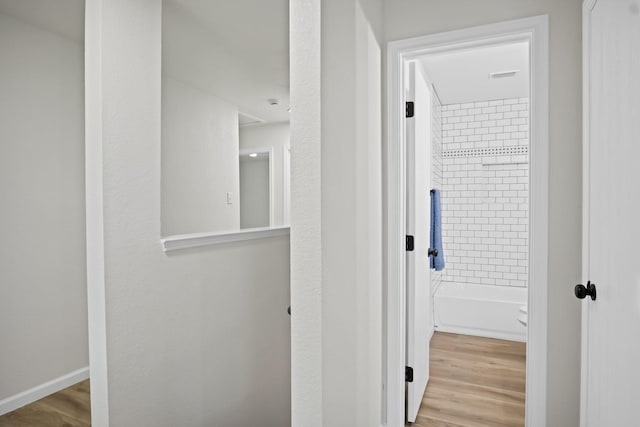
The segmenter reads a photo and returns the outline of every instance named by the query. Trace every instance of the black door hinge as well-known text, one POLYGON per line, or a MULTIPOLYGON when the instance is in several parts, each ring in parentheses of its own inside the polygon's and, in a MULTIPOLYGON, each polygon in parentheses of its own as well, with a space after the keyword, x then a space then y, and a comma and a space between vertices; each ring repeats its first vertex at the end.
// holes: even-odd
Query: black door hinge
POLYGON ((409 118, 414 117, 414 103, 413 101, 409 101, 407 102, 406 103, 406 117, 409 118))
POLYGON ((413 378, 414 374, 413 372, 413 368, 411 367, 406 366, 405 369, 405 381, 408 382, 413 382, 413 378))
POLYGON ((410 235, 406 235, 406 251, 414 251, 414 236, 410 235))

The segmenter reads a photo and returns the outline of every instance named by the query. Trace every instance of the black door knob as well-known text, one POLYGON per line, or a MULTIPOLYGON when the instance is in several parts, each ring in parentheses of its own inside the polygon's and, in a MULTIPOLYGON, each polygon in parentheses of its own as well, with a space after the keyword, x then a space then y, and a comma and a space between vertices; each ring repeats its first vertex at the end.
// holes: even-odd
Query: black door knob
POLYGON ((592 300, 596 300, 596 286, 589 281, 586 287, 581 284, 576 285, 574 291, 576 297, 583 300, 586 296, 590 296, 592 300))

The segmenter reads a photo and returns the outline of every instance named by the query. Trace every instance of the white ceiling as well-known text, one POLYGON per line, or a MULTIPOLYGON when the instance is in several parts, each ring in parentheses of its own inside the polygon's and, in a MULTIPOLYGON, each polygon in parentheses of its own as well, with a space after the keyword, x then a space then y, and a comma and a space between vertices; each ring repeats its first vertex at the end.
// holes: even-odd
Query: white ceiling
POLYGON ((0 13, 11 16, 25 22, 44 29, 81 42, 84 40, 84 0, 0 0, 0 13))
POLYGON ((268 122, 289 121, 289 61, 288 0, 164 0, 163 5, 163 66, 172 76, 196 85, 238 106, 241 112, 268 122), (276 106, 269 105, 269 98, 279 99, 280 103, 276 106))
POLYGON ((512 98, 529 97, 529 50, 528 41, 509 44, 461 50, 445 53, 427 55, 419 60, 436 90, 443 105, 512 98), (519 70, 514 77, 493 79, 488 78, 490 73, 508 71, 519 70))

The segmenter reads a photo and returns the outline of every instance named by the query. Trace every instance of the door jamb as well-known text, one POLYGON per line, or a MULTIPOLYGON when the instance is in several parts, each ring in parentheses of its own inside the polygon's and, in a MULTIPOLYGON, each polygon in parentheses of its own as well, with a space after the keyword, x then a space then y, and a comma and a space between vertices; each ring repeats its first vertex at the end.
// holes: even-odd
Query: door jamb
POLYGON ((88 341, 90 376, 90 400, 92 425, 100 427, 109 425, 109 395, 108 358, 106 307, 105 267, 104 222, 103 143, 102 137, 103 133, 102 48, 104 41, 102 29, 103 16, 102 12, 103 0, 85 0, 84 54, 85 110, 85 183, 86 247, 88 322, 88 341))
POLYGON ((518 40, 528 40, 530 45, 530 171, 529 284, 536 284, 528 287, 529 317, 526 369, 526 426, 546 425, 547 351, 548 205, 548 84, 548 15, 532 17, 390 42, 388 46, 387 83, 388 115, 386 164, 387 172, 386 240, 387 262, 386 288, 383 297, 385 314, 383 360, 383 424, 392 427, 399 427, 404 425, 405 307, 405 246, 405 192, 406 188, 404 110, 404 66, 406 61, 421 55, 456 49, 471 48, 518 40))
MULTIPOLYGON (((590 155, 590 79, 590 39, 591 19, 590 15, 598 0, 585 0, 583 4, 582 16, 583 28, 582 40, 583 76, 583 171, 582 176, 583 188, 582 219, 582 277, 589 278, 589 230, 590 220, 589 209, 590 179, 589 175, 590 155)), ((583 304, 581 316, 581 374, 580 397, 580 427, 587 427, 587 407, 588 379, 587 375, 589 363, 588 352, 588 334, 590 317, 589 312, 589 304, 583 304)))

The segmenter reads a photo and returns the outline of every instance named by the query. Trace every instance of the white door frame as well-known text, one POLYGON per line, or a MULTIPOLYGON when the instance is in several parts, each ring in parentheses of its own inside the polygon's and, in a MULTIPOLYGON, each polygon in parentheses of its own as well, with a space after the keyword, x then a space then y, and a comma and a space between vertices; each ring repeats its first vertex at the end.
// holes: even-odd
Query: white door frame
POLYGON ((103 0, 85 0, 84 80, 85 84, 85 170, 86 239, 88 324, 91 422, 94 427, 105 427, 109 425, 109 389, 108 384, 106 300, 104 224, 103 141, 103 130, 102 49, 104 43, 102 28, 102 10, 103 0))
MULTIPOLYGON (((590 100, 590 47, 591 13, 598 0, 587 0, 583 1, 582 31, 583 85, 583 164, 582 182, 583 186, 582 213, 582 278, 589 278, 590 240, 589 230, 590 222, 589 208, 590 204, 590 178, 589 174, 590 156, 590 111, 591 107, 590 100)), ((587 426, 587 401, 589 362, 588 354, 589 342, 589 329, 590 315, 589 304, 582 304, 581 321, 581 374, 580 397, 580 427, 587 426)))
POLYGON ((291 199, 290 195, 291 191, 290 184, 291 171, 290 166, 291 162, 290 149, 290 145, 288 144, 283 147, 283 170, 282 168, 283 176, 283 226, 290 226, 291 199))
POLYGON ((530 197, 528 317, 528 335, 526 369, 526 425, 532 427, 546 425, 547 349, 547 276, 548 230, 548 15, 539 16, 390 42, 388 46, 387 82, 388 116, 386 165, 387 169, 387 243, 387 279, 384 297, 386 347, 383 348, 383 423, 391 427, 404 426, 405 306, 405 190, 406 186, 405 165, 404 92, 405 62, 424 54, 525 40, 530 42, 530 197))

